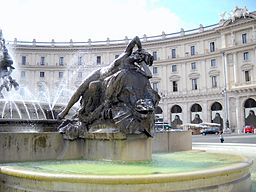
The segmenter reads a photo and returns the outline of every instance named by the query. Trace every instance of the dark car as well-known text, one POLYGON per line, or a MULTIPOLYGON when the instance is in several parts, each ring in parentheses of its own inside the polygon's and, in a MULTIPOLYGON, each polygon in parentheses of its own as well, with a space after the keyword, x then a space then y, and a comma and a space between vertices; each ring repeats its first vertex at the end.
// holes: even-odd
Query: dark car
POLYGON ((220 131, 218 127, 212 127, 210 128, 204 129, 199 132, 203 135, 212 134, 219 134, 220 131))

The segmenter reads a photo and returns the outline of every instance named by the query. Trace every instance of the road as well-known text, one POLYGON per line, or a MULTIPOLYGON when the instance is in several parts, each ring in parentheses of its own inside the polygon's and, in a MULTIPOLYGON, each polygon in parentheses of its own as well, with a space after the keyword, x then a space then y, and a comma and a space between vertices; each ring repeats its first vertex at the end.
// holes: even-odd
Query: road
MULTIPOLYGON (((224 143, 237 143, 252 144, 256 144, 256 134, 224 134, 224 143)), ((192 138, 192 142, 194 143, 198 142, 203 143, 220 143, 219 136, 217 135, 205 135, 207 136, 199 135, 193 135, 192 138)))

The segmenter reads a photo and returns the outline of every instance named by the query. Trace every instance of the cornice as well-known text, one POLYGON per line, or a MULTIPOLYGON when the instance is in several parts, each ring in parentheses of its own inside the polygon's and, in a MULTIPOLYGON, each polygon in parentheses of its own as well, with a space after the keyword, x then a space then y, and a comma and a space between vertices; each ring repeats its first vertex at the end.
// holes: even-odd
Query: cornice
POLYGON ((256 90, 256 84, 253 84, 253 85, 237 86, 231 88, 230 91, 232 93, 236 93, 234 94, 241 93, 251 93, 255 94, 256 90))
MULTIPOLYGON (((154 46, 152 47, 161 46, 159 47, 165 46, 163 45, 169 46, 172 44, 183 42, 186 43, 186 41, 192 41, 204 38, 204 37, 209 38, 219 37, 219 32, 222 31, 227 30, 227 29, 236 27, 239 25, 243 25, 250 22, 255 22, 255 20, 249 20, 243 19, 243 22, 236 23, 225 26, 218 26, 215 28, 206 31, 189 34, 182 36, 178 36, 170 38, 166 38, 159 40, 142 41, 144 46, 147 47, 154 46), (212 35, 214 37, 208 37, 212 35)), ((118 44, 112 44, 92 45, 83 46, 75 45, 69 45, 67 41, 65 46, 57 46, 51 45, 50 42, 46 42, 50 44, 49 45, 42 46, 38 45, 31 45, 11 44, 12 48, 18 50, 16 49, 38 50, 42 51, 46 50, 51 51, 82 51, 89 52, 93 50, 94 51, 99 51, 113 49, 121 50, 125 48, 127 44, 125 42, 118 44)))
POLYGON ((154 61, 154 65, 165 65, 176 64, 183 63, 196 62, 208 59, 220 57, 222 56, 222 49, 219 49, 219 50, 212 53, 201 54, 197 54, 193 56, 177 57, 179 58, 171 59, 163 59, 154 61))
POLYGON ((248 18, 240 18, 238 19, 234 22, 233 23, 231 19, 230 19, 226 21, 225 21, 223 25, 217 28, 216 29, 217 32, 222 32, 226 30, 230 30, 232 28, 237 28, 239 26, 246 25, 250 23, 256 22, 256 18, 250 18, 246 17, 248 18))
MULTIPOLYGON (((243 25, 245 26, 251 23, 255 23, 256 19, 256 15, 255 18, 250 17, 237 19, 235 22, 229 22, 232 20, 227 20, 222 26, 215 24, 208 29, 208 26, 206 26, 204 31, 200 31, 200 28, 184 31, 185 34, 183 35, 179 32, 171 34, 167 34, 166 37, 161 35, 149 37, 146 37, 146 39, 150 39, 145 41, 141 38, 142 43, 145 48, 149 47, 160 48, 174 46, 177 44, 188 44, 194 41, 200 41, 206 39, 215 38, 219 38, 221 34, 219 33, 227 31, 233 28, 237 28, 243 25)), ((102 41, 98 41, 102 44, 97 44, 98 42, 96 41, 91 44, 88 42, 58 42, 54 42, 56 43, 50 42, 45 42, 46 45, 42 45, 44 42, 31 42, 17 41, 10 44, 11 48, 15 50, 39 51, 60 52, 66 51, 67 52, 88 52, 107 51, 111 50, 112 51, 122 51, 126 46, 129 40, 130 39, 122 39, 124 40, 102 41)))
MULTIPOLYGON (((198 39, 202 38, 203 37, 208 37, 209 35, 213 35, 215 36, 210 38, 213 38, 218 36, 218 34, 213 28, 212 30, 190 34, 178 37, 171 38, 167 38, 163 40, 149 41, 143 42, 143 45, 148 46, 164 46, 162 45, 170 46, 170 44, 175 44, 188 41, 198 41, 198 39)), ((188 43, 190 42, 186 42, 188 43)))
MULTIPOLYGON (((13 48, 15 48, 13 47, 25 49, 25 48, 30 49, 36 49, 43 50, 47 49, 54 50, 66 50, 64 49, 73 50, 81 50, 85 49, 86 50, 91 49, 95 50, 100 49, 100 50, 104 49, 123 48, 128 44, 129 39, 124 39, 126 40, 122 40, 104 41, 100 41, 101 44, 97 45, 98 41, 92 42, 91 43, 87 42, 71 42, 73 43, 67 42, 26 42, 22 41, 10 42, 11 43, 13 48), (79 43, 80 44, 86 44, 84 45, 75 45, 79 43), (66 47, 61 45, 66 44, 66 47), (97 43, 94 46, 93 43, 97 43), (39 44, 44 44, 46 45, 41 45, 39 44), (59 46, 54 46, 57 45, 59 46)), ((184 31, 185 35, 180 35, 181 32, 171 33, 173 34, 168 34, 164 37, 164 39, 162 35, 147 37, 146 38, 150 40, 143 40, 144 38, 141 38, 142 43, 147 47, 148 46, 155 46, 159 45, 162 46, 166 44, 167 45, 174 42, 186 41, 189 39, 196 39, 200 36, 209 36, 207 35, 216 33, 214 29, 214 27, 218 25, 216 24, 213 25, 204 27, 207 30, 201 31, 200 32, 200 28, 184 31)))
POLYGON ((170 81, 177 81, 181 79, 181 76, 179 75, 171 75, 169 78, 170 81))
POLYGON ((215 69, 214 70, 210 70, 209 72, 209 76, 219 76, 220 75, 220 71, 215 69))
POLYGON ((31 51, 35 52, 36 51, 42 51, 57 52, 61 52, 65 51, 70 52, 87 52, 98 51, 107 50, 105 51, 117 49, 119 52, 119 50, 123 50, 126 46, 126 44, 122 44, 124 45, 116 46, 100 46, 102 47, 90 46, 87 47, 83 46, 68 46, 68 45, 64 47, 54 46, 37 46, 29 45, 31 46, 15 45, 11 45, 11 48, 15 50, 27 50, 31 52, 31 51))
POLYGON ((161 81, 161 78, 157 76, 153 76, 150 80, 150 82, 157 82, 161 81))
POLYGON ((62 67, 51 65, 42 66, 38 65, 30 65, 25 67, 20 65, 19 66, 19 70, 34 71, 38 71, 42 70, 49 71, 66 71, 75 70, 75 68, 71 68, 70 65, 68 70, 67 67, 67 66, 62 67))
POLYGON ((221 51, 226 53, 227 54, 236 52, 250 50, 251 48, 251 50, 256 48, 255 42, 249 42, 251 43, 236 45, 229 47, 223 48, 221 51))
POLYGON ((197 72, 193 72, 189 73, 188 77, 191 79, 195 79, 200 77, 200 74, 197 72))
POLYGON ((188 94, 189 93, 179 93, 179 92, 176 94, 163 94, 163 98, 169 100, 177 99, 184 100, 191 100, 196 101, 201 100, 205 100, 205 98, 210 99, 212 98, 217 99, 223 99, 223 97, 220 91, 218 90, 214 91, 208 92, 199 92, 195 91, 193 94, 193 92, 188 94))
POLYGON ((243 64, 241 67, 241 70, 244 71, 252 70, 254 66, 251 64, 249 63, 245 63, 247 64, 243 64))

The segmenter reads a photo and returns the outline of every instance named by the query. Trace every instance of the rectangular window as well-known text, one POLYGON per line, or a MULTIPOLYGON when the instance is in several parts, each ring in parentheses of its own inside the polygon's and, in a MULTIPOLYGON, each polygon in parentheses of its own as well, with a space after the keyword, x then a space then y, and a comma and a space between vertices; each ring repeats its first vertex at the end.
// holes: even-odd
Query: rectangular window
POLYGON ((83 63, 83 57, 81 56, 79 57, 78 58, 78 65, 82 65, 83 63))
POLYGON ((192 90, 197 90, 198 89, 197 80, 198 79, 192 79, 192 90))
POLYGON ((96 64, 101 64, 101 56, 97 56, 96 60, 96 64))
POLYGON ((247 34, 245 33, 243 34, 242 35, 242 43, 245 44, 247 43, 247 34))
POLYGON ((60 79, 63 78, 64 74, 63 72, 59 72, 59 77, 60 79))
POLYGON ((172 65, 171 68, 172 72, 177 72, 177 65, 172 65))
POLYGON ((210 42, 210 52, 215 52, 215 43, 214 42, 210 42))
POLYGON ((196 70, 196 63, 194 62, 191 63, 191 68, 192 70, 196 70))
POLYGON ((21 71, 21 78, 25 78, 26 76, 26 75, 25 71, 21 71))
POLYGON ((24 65, 26 65, 26 56, 22 56, 22 60, 21 64, 24 65))
POLYGON ((177 81, 174 81, 172 82, 173 86, 173 92, 177 92, 178 90, 178 86, 177 81))
POLYGON ((249 71, 244 71, 245 77, 245 81, 248 82, 250 81, 250 75, 249 71))
POLYGON ((191 55, 195 55, 195 46, 191 46, 190 49, 191 51, 191 55))
POLYGON ((40 65, 45 65, 45 57, 42 56, 40 60, 40 65))
POLYGON ((59 57, 59 65, 62 66, 64 65, 64 57, 59 57))
POLYGON ((216 88, 217 86, 217 76, 212 76, 212 88, 216 88))
POLYGON ((172 49, 171 52, 171 56, 172 58, 176 58, 176 49, 172 49))
POLYGON ((153 51, 153 60, 157 60, 157 52, 155 51, 153 51))
POLYGON ((44 72, 40 72, 40 77, 43 78, 45 77, 45 73, 44 72))
POLYGON ((211 67, 216 67, 216 59, 211 59, 210 63, 211 61, 211 67))
POLYGON ((155 91, 158 91, 158 82, 154 82, 153 84, 152 82, 152 86, 155 91))
POLYGON ((153 67, 153 74, 158 74, 158 68, 157 67, 153 67))
POLYGON ((248 61, 249 59, 249 52, 245 52, 244 51, 243 56, 244 61, 248 61))

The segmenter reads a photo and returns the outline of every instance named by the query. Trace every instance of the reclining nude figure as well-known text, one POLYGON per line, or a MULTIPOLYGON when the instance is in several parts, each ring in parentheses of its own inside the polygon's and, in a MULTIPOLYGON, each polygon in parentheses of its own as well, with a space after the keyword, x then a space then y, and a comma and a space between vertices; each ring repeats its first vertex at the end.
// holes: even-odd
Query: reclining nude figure
POLYGON ((127 65, 140 64, 148 78, 151 78, 152 76, 150 71, 146 65, 152 65, 153 59, 151 55, 143 50, 139 37, 135 36, 127 46, 124 52, 108 66, 97 70, 90 74, 78 88, 72 96, 64 110, 58 114, 57 119, 63 119, 67 115, 69 111, 76 102, 78 102, 81 97, 85 97, 81 101, 82 108, 80 111, 84 110, 88 111, 88 114, 93 111, 101 104, 102 100, 101 95, 97 98, 90 102, 96 102, 96 106, 91 104, 88 99, 95 97, 94 93, 98 91, 103 92, 101 84, 109 77, 127 66, 127 65), (133 48, 137 45, 138 49, 137 51, 133 52, 133 48), (92 106, 93 108, 88 107, 92 106))

